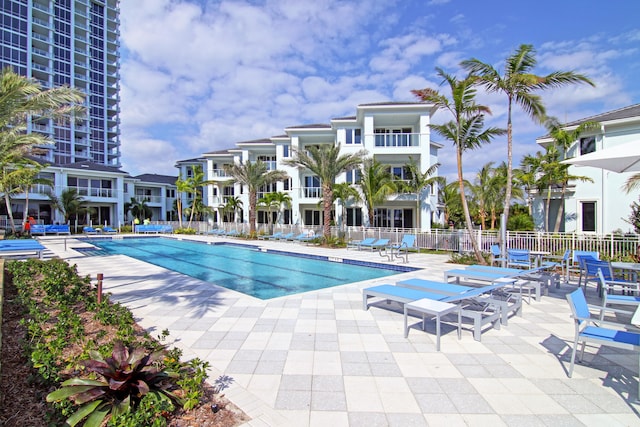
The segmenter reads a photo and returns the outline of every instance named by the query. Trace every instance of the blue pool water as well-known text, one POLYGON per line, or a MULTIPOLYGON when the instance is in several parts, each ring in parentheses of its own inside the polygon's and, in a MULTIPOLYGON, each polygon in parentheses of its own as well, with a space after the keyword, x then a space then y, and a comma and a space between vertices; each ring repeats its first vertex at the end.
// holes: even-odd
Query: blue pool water
POLYGON ((156 265, 262 299, 267 299, 365 280, 383 277, 415 269, 396 266, 392 268, 376 268, 356 264, 349 260, 334 261, 309 258, 302 254, 271 252, 263 252, 252 246, 227 244, 206 244, 199 242, 158 237, 154 238, 93 239, 87 241, 100 248, 100 254, 121 254, 156 265))

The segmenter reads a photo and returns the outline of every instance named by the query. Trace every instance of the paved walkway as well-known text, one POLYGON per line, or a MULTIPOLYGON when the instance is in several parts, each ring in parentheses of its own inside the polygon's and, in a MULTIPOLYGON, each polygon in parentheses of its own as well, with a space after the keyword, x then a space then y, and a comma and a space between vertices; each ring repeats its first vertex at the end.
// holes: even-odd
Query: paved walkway
MULTIPOLYGON (((511 317, 508 327, 484 331, 481 343, 474 340, 470 330, 464 330, 459 341, 453 327, 443 325, 442 352, 436 352, 433 322, 429 322, 427 333, 420 330, 419 318, 411 318, 412 329, 407 340, 403 336, 403 319, 399 306, 376 302, 367 312, 362 309, 361 288, 374 284, 392 283, 408 276, 442 280, 444 270, 454 268, 446 256, 411 254, 409 263, 422 271, 263 301, 123 256, 85 256, 73 249, 86 243, 58 238, 42 238, 48 256, 57 255, 77 265, 80 274, 104 274, 104 289, 132 310, 136 320, 154 336, 168 327, 173 343, 182 349, 186 358, 198 357, 211 363, 210 382, 224 374, 234 378, 225 394, 252 418, 248 426, 485 426, 639 426, 637 395, 638 357, 629 352, 593 347, 587 349, 584 365, 577 365, 572 379, 567 378, 569 347, 574 331, 564 293, 575 288, 564 285, 564 292, 552 293, 539 302, 525 303, 523 317, 511 317)), ((259 242, 262 246, 347 258, 383 261, 376 253, 315 248, 289 243, 259 242)), ((193 237, 202 240, 215 238, 193 237)))

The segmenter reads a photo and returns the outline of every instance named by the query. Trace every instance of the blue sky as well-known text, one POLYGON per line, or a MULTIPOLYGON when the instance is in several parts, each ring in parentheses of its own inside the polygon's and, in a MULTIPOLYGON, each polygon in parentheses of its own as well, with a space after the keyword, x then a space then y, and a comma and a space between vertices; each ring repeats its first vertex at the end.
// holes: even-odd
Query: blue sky
MULTIPOLYGON (((459 61, 474 57, 501 68, 501 61, 523 43, 535 45, 538 61, 537 74, 571 70, 588 75, 597 87, 577 86, 543 93, 548 112, 565 122, 640 102, 640 1, 623 0, 605 3, 593 0, 570 1, 456 0, 259 0, 241 1, 139 0, 121 2, 121 136, 123 169, 135 175, 142 173, 176 174, 175 161, 199 156, 205 152, 230 148, 237 142, 282 134, 286 126, 313 123, 329 123, 331 118, 355 114, 355 106, 361 103, 388 101, 415 101, 409 90, 440 86, 434 68, 440 67, 451 73, 459 73, 459 61)), ((514 161, 517 165, 523 155, 539 150, 534 139, 546 132, 517 108, 514 114, 514 161)), ((466 179, 473 180, 475 174, 486 162, 506 160, 506 137, 497 139, 483 149, 467 153, 463 161, 466 179)), ((480 93, 479 100, 493 109, 488 125, 506 127, 506 100, 502 95, 480 93)), ((440 173, 450 180, 455 178, 455 158, 451 143, 436 136, 432 138, 446 146, 440 152, 440 173)), ((449 120, 445 113, 435 113, 434 122, 449 120)))

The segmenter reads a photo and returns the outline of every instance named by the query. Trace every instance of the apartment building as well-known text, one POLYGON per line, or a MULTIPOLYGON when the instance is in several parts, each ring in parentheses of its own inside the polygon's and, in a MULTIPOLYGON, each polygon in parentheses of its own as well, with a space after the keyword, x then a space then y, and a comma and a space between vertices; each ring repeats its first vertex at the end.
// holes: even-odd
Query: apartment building
MULTIPOLYGON (((631 204, 638 201, 638 191, 626 193, 622 188, 627 180, 633 173, 617 173, 594 167, 572 165, 569 169, 569 175, 587 177, 591 181, 572 180, 564 199, 564 211, 560 223, 560 230, 567 232, 592 233, 600 235, 616 231, 633 232, 633 227, 627 221, 631 211, 631 204)), ((640 145, 640 103, 578 120, 563 125, 567 130, 571 130, 585 122, 590 121, 600 123, 599 129, 585 133, 567 150, 566 157, 570 158, 623 144, 636 142, 640 145)), ((543 229, 546 198, 539 194, 534 200, 534 221, 538 229, 543 229)), ((550 213, 551 229, 553 229, 561 201, 559 189, 555 189, 552 195, 550 213)), ((536 139, 537 144, 544 146, 553 142, 548 135, 536 139)))
POLYGON ((0 67, 13 67, 16 73, 38 80, 44 89, 65 85, 77 88, 86 94, 86 115, 68 123, 60 123, 47 119, 35 118, 27 131, 48 135, 56 144, 52 147, 47 147, 42 159, 59 165, 88 162, 115 167, 120 167, 119 71, 119 0, 1 0, 0 5, 0 67))
MULTIPOLYGON (((396 180, 405 180, 406 165, 411 160, 417 163, 424 172, 438 161, 438 149, 443 146, 432 141, 429 124, 435 109, 431 104, 419 103, 386 102, 357 105, 355 116, 332 118, 329 124, 310 124, 291 126, 284 129, 284 134, 262 139, 238 142, 231 149, 204 153, 201 158, 179 161, 176 166, 180 169, 179 175, 185 177, 192 165, 201 165, 206 173, 206 179, 217 182, 204 188, 206 202, 215 212, 212 221, 219 224, 223 222, 247 222, 248 195, 243 186, 231 183, 231 178, 224 173, 224 166, 249 161, 254 162, 259 160, 266 163, 268 169, 286 171, 290 178, 260 189, 258 197, 271 192, 283 192, 291 197, 291 208, 284 208, 279 214, 271 213, 282 223, 311 228, 319 227, 323 221, 323 213, 319 203, 322 199, 322 191, 318 177, 307 171, 283 164, 293 157, 296 150, 302 151, 308 146, 322 144, 339 144, 342 153, 355 153, 364 149, 369 156, 386 165, 396 180), (231 197, 241 202, 242 209, 234 213, 225 209, 231 197)), ((363 202, 349 201, 344 209, 336 207, 334 221, 337 225, 430 229, 433 220, 439 216, 437 202, 437 187, 425 188, 420 194, 403 193, 392 195, 383 203, 375 208, 373 224, 369 224, 367 208, 363 202)), ((353 170, 341 175, 337 181, 352 184, 358 189, 359 171, 353 170)), ((258 223, 266 223, 268 212, 264 209, 258 212, 258 223)))

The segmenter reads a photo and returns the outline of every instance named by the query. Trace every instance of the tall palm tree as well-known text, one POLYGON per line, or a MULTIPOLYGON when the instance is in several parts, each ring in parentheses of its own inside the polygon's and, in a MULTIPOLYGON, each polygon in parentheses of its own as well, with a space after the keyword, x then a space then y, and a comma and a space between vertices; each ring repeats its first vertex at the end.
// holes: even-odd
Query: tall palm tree
POLYGON ((523 188, 526 195, 526 203, 530 217, 533 213, 532 208, 532 192, 537 189, 537 177, 540 167, 540 157, 529 154, 526 154, 521 161, 520 166, 516 173, 514 169, 514 175, 517 181, 523 188))
POLYGON ((554 232, 559 232, 560 224, 564 214, 564 202, 568 185, 571 181, 592 182, 594 181, 586 176, 570 175, 568 172, 570 166, 559 162, 566 158, 566 152, 575 141, 579 140, 580 136, 585 132, 596 130, 600 128, 600 123, 593 121, 587 121, 580 124, 579 126, 572 130, 563 129, 562 125, 554 118, 550 118, 545 124, 550 135, 554 141, 553 143, 560 153, 561 157, 557 162, 556 167, 557 180, 561 187, 561 194, 560 203, 554 227, 554 232))
POLYGON ((410 156, 409 161, 405 166, 407 171, 407 175, 402 183, 402 190, 416 195, 416 222, 417 228, 421 228, 421 195, 424 190, 437 182, 437 177, 433 176, 440 165, 439 163, 432 165, 424 172, 421 171, 418 162, 416 161, 410 156))
POLYGON ((69 188, 61 192, 60 198, 51 193, 49 195, 52 207, 63 214, 65 223, 69 223, 71 219, 78 219, 82 216, 90 212, 92 210, 87 205, 87 201, 77 193, 76 189, 72 188, 69 188))
POLYGON ((388 196, 398 192, 398 187, 394 179, 387 166, 381 163, 372 157, 364 160, 361 176, 359 183, 368 212, 369 226, 374 226, 374 213, 375 206, 383 203, 388 196))
POLYGON ((179 225, 181 229, 183 226, 183 211, 182 194, 191 192, 191 181, 187 178, 188 179, 183 179, 179 177, 175 183, 177 192, 176 205, 178 217, 179 225))
POLYGON ((190 228, 195 215, 197 215, 199 211, 199 206, 202 206, 202 188, 217 181, 207 180, 204 179, 205 175, 202 166, 198 165, 192 165, 192 176, 186 179, 187 185, 182 188, 192 195, 191 205, 189 211, 189 222, 187 228, 190 228))
POLYGON ((278 194, 290 197, 284 193, 271 192, 273 193, 266 193, 263 197, 258 200, 258 205, 265 207, 267 211, 267 222, 269 229, 269 234, 273 234, 273 229, 272 225, 273 223, 273 219, 272 210, 275 210, 278 214, 279 217, 279 210, 281 206, 281 202, 282 198, 278 194))
POLYGON ((37 176, 43 166, 27 158, 21 158, 17 157, 0 168, 0 194, 3 195, 13 234, 16 234, 15 222, 11 205, 11 197, 16 194, 25 193, 25 206, 23 216, 23 223, 27 221, 28 216, 29 202, 29 190, 32 185, 39 183, 51 185, 51 181, 37 178, 37 176))
POLYGON ((361 200, 360 194, 355 187, 348 183, 344 182, 345 183, 340 183, 334 184, 333 189, 333 195, 334 201, 339 201, 342 211, 340 216, 341 220, 339 226, 342 231, 346 223, 345 219, 346 217, 346 210, 347 202, 350 200, 357 202, 361 200))
POLYGON ((323 221, 323 236, 326 242, 331 236, 331 213, 333 201, 333 186, 338 176, 343 173, 358 166, 362 163, 362 158, 367 152, 361 149, 359 152, 347 154, 340 154, 340 144, 322 144, 315 145, 307 146, 305 150, 293 149, 293 158, 284 162, 286 165, 296 166, 300 169, 306 169, 310 171, 319 178, 322 191, 323 210, 324 214, 323 221))
POLYGON ((225 172, 232 177, 232 182, 247 186, 249 199, 249 212, 250 234, 253 237, 256 233, 256 223, 257 213, 256 209, 257 203, 257 194, 260 187, 279 181, 285 180, 288 176, 285 172, 277 170, 268 171, 267 164, 261 161, 252 162, 248 160, 247 162, 224 166, 225 172))
POLYGON ((496 200, 498 189, 494 187, 495 180, 493 180, 495 170, 493 166, 494 162, 488 162, 477 172, 475 181, 471 188, 474 196, 475 197, 478 210, 478 214, 482 230, 486 229, 486 222, 490 215, 493 200, 496 200))
POLYGON ((505 130, 492 127, 484 129, 484 114, 490 114, 490 108, 477 104, 475 100, 476 95, 475 78, 469 75, 461 80, 439 68, 436 68, 438 75, 443 78, 443 83, 447 83, 451 93, 450 98, 431 88, 411 91, 424 101, 432 103, 437 107, 446 110, 453 116, 453 120, 440 125, 432 124, 431 127, 439 134, 453 143, 456 149, 457 169, 459 190, 467 229, 477 261, 482 264, 486 263, 476 240, 465 193, 462 163, 464 151, 475 149, 491 141, 493 137, 504 134, 505 130))
POLYGON ((533 92, 564 86, 569 84, 584 83, 594 86, 593 82, 583 75, 572 72, 553 72, 544 76, 540 76, 533 73, 537 61, 535 57, 535 50, 532 45, 522 44, 517 50, 506 59, 503 75, 491 65, 474 58, 462 62, 461 66, 480 78, 480 83, 490 92, 497 92, 504 93, 507 97, 508 106, 507 119, 507 178, 503 211, 508 220, 513 183, 513 170, 512 111, 514 103, 518 105, 534 120, 540 123, 544 121, 546 113, 541 97, 533 92))
POLYGON ((282 209, 283 207, 287 209, 291 208, 292 202, 291 196, 287 193, 281 192, 275 192, 271 194, 276 206, 277 212, 276 220, 277 224, 280 220, 282 215, 282 209))

